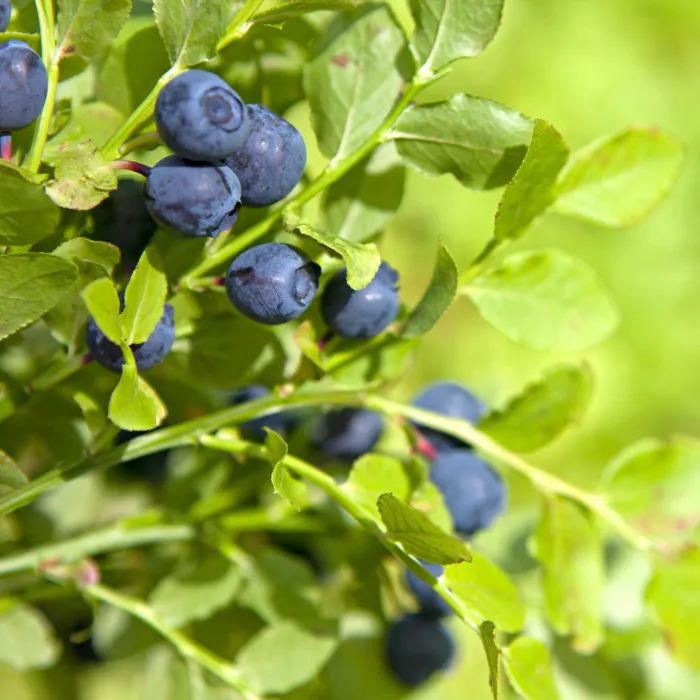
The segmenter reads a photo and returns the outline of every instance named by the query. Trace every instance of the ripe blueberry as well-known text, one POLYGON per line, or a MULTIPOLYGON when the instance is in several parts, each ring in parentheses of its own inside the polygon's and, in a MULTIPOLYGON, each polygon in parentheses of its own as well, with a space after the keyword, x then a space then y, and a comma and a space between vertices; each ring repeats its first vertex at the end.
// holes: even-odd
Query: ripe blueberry
POLYGON ((455 655, 455 644, 449 631, 437 620, 418 615, 407 615, 391 625, 388 632, 385 649, 387 662, 397 679, 406 686, 415 687, 425 682, 435 673, 449 668, 455 655))
POLYGON ((46 98, 48 87, 47 71, 39 55, 23 42, 13 40, 0 44, 0 132, 4 131, 9 132, 18 130, 32 123, 40 114, 46 98))
POLYGON ((156 221, 191 238, 213 236, 231 227, 236 220, 240 203, 240 185, 233 171, 222 163, 215 164, 190 161, 178 156, 168 156, 157 163, 148 175, 145 188, 146 204, 151 215, 156 221))
MULTIPOLYGON (((485 404, 476 396, 458 384, 447 382, 439 382, 430 385, 419 393, 412 402, 414 406, 450 417, 464 419, 474 424, 479 422, 486 410, 485 404)), ((436 450, 442 451, 465 446, 463 441, 431 428, 423 427, 418 424, 420 431, 436 450)))
POLYGON ((178 156, 197 161, 215 161, 223 159, 244 144, 248 130, 248 118, 244 103, 235 91, 223 80, 213 73, 202 70, 189 70, 172 79, 160 92, 155 105, 155 121, 160 137, 178 156))
POLYGON ((122 262, 126 270, 133 270, 156 230, 156 224, 150 216, 143 198, 143 188, 140 182, 129 179, 119 180, 118 187, 94 210, 95 238, 115 245, 120 249, 122 262))
MULTIPOLYGON (((266 427, 278 433, 284 437, 293 424, 292 417, 288 411, 283 413, 277 413, 249 420, 240 424, 240 427, 244 434, 248 434, 256 439, 265 440, 267 435, 264 429, 266 427)), ((269 394, 269 390, 265 387, 261 385, 250 385, 240 388, 232 392, 230 396, 230 405, 238 405, 261 398, 269 394)))
POLYGON ((4 32, 7 28, 9 24, 11 16, 12 8, 10 0, 0 0, 0 32, 4 32))
POLYGON ((261 105, 253 104, 247 106, 249 129, 245 143, 229 156, 225 162, 237 175, 241 183, 243 205, 257 207, 268 206, 286 197, 294 188, 302 177, 306 162, 306 147, 302 136, 291 124, 261 105))
POLYGON ((504 511, 506 498, 505 486, 499 474, 468 448, 450 450, 440 453, 433 463, 429 477, 442 494, 446 505, 452 517, 455 529, 459 533, 469 536, 491 524, 504 511))
POLYGON ((315 296, 321 271, 317 264, 310 261, 304 253, 294 247, 280 243, 267 243, 250 248, 234 259, 226 275, 225 284, 228 295, 234 306, 245 316, 261 323, 272 325, 284 323, 297 317, 305 311, 315 296))
POLYGON ((366 453, 371 451, 381 436, 383 429, 383 421, 381 415, 368 409, 354 408, 342 408, 325 413, 312 427, 311 442, 329 457, 345 460, 353 460, 366 453))
POLYGON ((395 319, 399 309, 398 286, 398 273, 383 261, 371 283, 361 290, 354 290, 347 284, 345 267, 330 280, 323 293, 321 305, 321 311, 324 319, 331 330, 345 338, 370 338, 378 335, 395 319))
MULTIPOLYGON (((161 362, 166 356, 172 347, 175 335, 173 306, 165 303, 162 317, 149 337, 144 343, 131 345, 138 371, 148 370, 161 362)), ((98 327, 94 319, 90 318, 87 325, 86 340, 91 357, 104 367, 115 372, 120 372, 124 361, 120 347, 109 340, 98 327)))
MULTIPOLYGON (((406 581, 409 588, 419 603, 421 615, 437 618, 452 615, 453 611, 444 599, 426 582, 421 579, 409 570, 406 571, 406 581)), ((444 569, 441 565, 422 562, 423 566, 434 576, 438 579, 442 574, 444 569)))

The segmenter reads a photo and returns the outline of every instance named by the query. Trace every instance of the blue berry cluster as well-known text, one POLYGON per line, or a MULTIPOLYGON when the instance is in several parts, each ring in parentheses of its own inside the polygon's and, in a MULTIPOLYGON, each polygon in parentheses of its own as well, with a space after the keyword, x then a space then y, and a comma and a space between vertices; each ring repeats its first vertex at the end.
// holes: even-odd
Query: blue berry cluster
MULTIPOLYGON (((40 56, 24 42, 15 40, 0 43, 0 136, 22 129, 36 120, 43 108, 48 89, 48 78, 46 68, 40 56)), ((0 0, 0 32, 6 31, 10 22, 12 10, 10 0, 0 0)))
MULTIPOLYGON (((429 477, 441 493, 452 518, 456 532, 464 536, 471 536, 490 525, 504 511, 506 496, 505 487, 500 475, 474 453, 471 446, 439 431, 420 425, 414 425, 423 443, 423 452, 433 458, 429 477)), ((430 584, 409 571, 406 576, 406 584, 419 605, 419 613, 407 615, 391 625, 386 641, 386 656, 388 665, 400 681, 411 687, 422 683, 435 673, 448 668, 454 655, 454 644, 447 629, 443 626, 442 619, 452 615, 452 609, 430 584)), ((413 406, 477 424, 487 407, 480 399, 460 385, 449 382, 440 382, 428 386, 413 399, 413 406)), ((436 578, 443 574, 443 566, 423 562, 424 567, 436 578)))

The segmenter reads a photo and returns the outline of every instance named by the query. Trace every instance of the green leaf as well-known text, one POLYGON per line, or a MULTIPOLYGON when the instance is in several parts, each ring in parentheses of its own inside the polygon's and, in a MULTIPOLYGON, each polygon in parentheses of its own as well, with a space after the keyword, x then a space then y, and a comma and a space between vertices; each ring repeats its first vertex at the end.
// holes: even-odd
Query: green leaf
POLYGON ((443 244, 439 242, 437 258, 430 283, 423 296, 406 320, 401 336, 410 338, 419 337, 428 332, 437 322, 450 306, 457 292, 459 272, 453 258, 443 244))
POLYGON ((103 102, 91 102, 86 104, 82 104, 71 110, 69 123, 55 136, 47 143, 42 155, 43 162, 55 167, 61 162, 67 151, 75 149, 80 144, 84 144, 89 141, 100 148, 122 124, 125 118, 123 113, 111 105, 103 102))
POLYGON ((120 320, 120 303, 118 293, 111 279, 103 278, 93 282, 83 290, 82 296, 90 314, 100 329, 110 341, 116 344, 120 344, 122 337, 122 330, 120 320))
POLYGON ((337 647, 337 638, 314 634, 290 621, 282 621, 264 629, 242 648, 236 658, 237 666, 243 677, 258 694, 280 694, 288 692, 314 679, 329 659, 337 647))
POLYGON ((451 174, 466 187, 477 190, 501 187, 511 180, 525 156, 532 134, 532 122, 522 115, 496 102, 459 93, 448 100, 409 108, 402 114, 386 136, 395 140, 401 156, 420 171, 430 175, 451 174))
POLYGON ((0 603, 0 663, 8 665, 19 671, 48 668, 58 661, 61 651, 59 644, 53 635, 51 625, 37 610, 30 606, 10 598, 1 598, 0 603))
POLYGON ((51 200, 40 185, 24 178, 20 170, 9 165, 0 159, 0 245, 29 245, 37 242, 53 233, 59 221, 59 209, 51 200))
POLYGON ((445 504, 443 494, 434 483, 426 479, 413 494, 410 501, 411 505, 423 513, 436 525, 442 530, 446 532, 453 532, 454 526, 451 514, 449 510, 445 504))
POLYGON ((700 623, 700 600, 697 594, 700 584, 700 552, 694 548, 675 560, 657 560, 655 570, 646 592, 646 597, 664 631, 664 637, 670 652, 680 661, 695 669, 700 668, 700 638, 698 634, 700 623))
POLYGON ((310 61, 305 64, 303 76, 304 89, 312 110, 313 122, 321 150, 327 156, 339 160, 364 145, 390 112, 398 97, 402 82, 398 62, 405 45, 405 36, 387 6, 370 4, 353 12, 344 13, 327 31, 327 37, 310 61))
POLYGON ((390 456, 370 453, 362 456, 354 462, 347 481, 342 487, 349 493, 375 516, 379 516, 377 500, 381 494, 390 492, 402 500, 406 500, 409 496, 411 491, 411 482, 401 462, 390 456))
POLYGON ((108 162, 104 160, 95 147, 89 142, 84 144, 80 144, 65 153, 56 166, 53 179, 46 184, 47 193, 55 203, 64 208, 76 210, 87 210, 92 209, 109 196, 109 192, 117 188, 116 174, 108 162))
POLYGON ((603 617, 604 568, 602 541, 588 513, 575 504, 556 497, 543 498, 542 517, 532 540, 533 552, 542 565, 546 613, 554 629, 561 635, 573 635, 572 646, 581 653, 593 652, 604 640, 603 617))
POLYGON ((512 685, 521 696, 527 700, 557 700, 559 696, 555 685, 551 667, 550 654, 546 647, 537 640, 520 636, 501 652, 506 673, 512 685))
POLYGON ((401 204, 406 176, 406 171, 393 143, 388 143, 376 149, 371 157, 355 166, 325 191, 322 212, 324 227, 344 239, 359 242, 366 241, 376 234, 387 224, 401 204))
POLYGON ((57 37, 57 49, 61 55, 66 56, 76 53, 88 59, 96 56, 115 39, 131 11, 131 0, 60 0, 59 5, 57 37))
POLYGON ((162 261, 158 252, 154 246, 149 246, 142 254, 138 264, 129 281, 125 294, 125 307, 120 319, 124 338, 129 345, 143 343, 149 338, 163 314, 163 309, 168 289, 167 281, 162 261))
POLYGON ((430 75, 439 71, 459 58, 476 56, 482 52, 494 37, 500 24, 504 0, 411 0, 411 8, 417 27, 411 41, 411 47, 421 68, 421 74, 430 75))
POLYGON ((69 260, 81 267, 81 276, 86 274, 82 266, 89 267, 93 266, 99 268, 103 274, 109 276, 120 259, 120 251, 117 246, 103 242, 80 237, 76 237, 63 243, 54 250, 53 255, 69 260))
POLYGON ((479 424, 479 430, 487 434, 500 444, 516 452, 530 452, 541 448, 556 438, 572 423, 579 421, 588 405, 592 391, 592 377, 587 365, 578 367, 566 366, 554 369, 541 379, 525 388, 522 392, 511 399, 503 409, 491 411, 479 424))
POLYGON ((24 486, 28 483, 27 477, 19 468, 13 460, 4 452, 0 449, 0 492, 10 488, 10 490, 24 486))
POLYGON ((154 0, 154 10, 157 25, 172 64, 184 69, 213 57, 216 53, 217 42, 224 32, 227 18, 226 5, 222 0, 154 0))
POLYGON ((321 11, 339 11, 357 8, 361 6, 364 0, 291 0, 257 14, 253 18, 254 23, 278 24, 294 18, 299 17, 312 12, 321 11))
POLYGON ((332 234, 321 231, 301 221, 289 221, 294 231, 301 235, 309 237, 343 257, 347 270, 347 283, 353 289, 357 290, 366 287, 374 278, 381 263, 381 257, 375 244, 360 244, 340 238, 332 234))
POLYGON ((513 179, 506 187, 496 215, 494 235, 500 241, 520 238, 537 217, 543 214, 556 199, 555 187, 559 173, 566 164, 569 156, 569 150, 558 131, 545 121, 536 119, 530 147, 513 179))
POLYGON ((307 485, 302 481, 296 478, 292 474, 283 464, 288 452, 287 444, 279 434, 265 427, 267 435, 265 443, 273 469, 271 478, 274 491, 285 499, 296 509, 300 511, 309 506, 310 502, 307 485))
POLYGON ((153 429, 159 426, 167 414, 167 409, 151 386, 137 373, 136 368, 125 363, 122 367, 121 379, 110 397, 108 413, 110 420, 120 428, 131 431, 145 431, 153 429))
POLYGON ((389 492, 379 496, 377 504, 381 517, 387 529, 386 537, 401 544, 404 550, 409 554, 425 561, 444 565, 471 561, 471 555, 465 544, 456 537, 448 534, 435 525, 427 516, 417 509, 402 502, 389 492))
POLYGON ((180 569, 160 581, 149 595, 149 605, 161 615, 168 625, 179 628, 197 620, 206 620, 229 605, 234 599, 242 586, 242 575, 239 567, 219 554, 211 552, 202 555, 198 560, 188 559, 180 569))
POLYGON ((600 342, 613 332, 619 321, 619 315, 608 294, 592 271, 581 261, 557 250, 547 250, 536 252, 521 252, 510 255, 494 270, 482 274, 463 290, 472 300, 482 316, 512 340, 537 349, 562 350, 579 350, 600 342))
POLYGON ((700 441, 686 437, 677 437, 667 442, 654 439, 646 439, 627 448, 608 465, 602 477, 600 488, 610 506, 624 517, 635 529, 652 538, 667 543, 679 544, 690 542, 700 543, 700 522, 698 518, 698 500, 700 496, 700 441))
POLYGON ((522 629, 525 619, 525 606, 519 591, 509 576, 493 563, 480 554, 473 551, 471 561, 445 567, 444 572, 440 579, 468 609, 470 618, 478 624, 488 620, 492 621, 498 629, 508 632, 516 632, 522 629))
POLYGON ((42 253, 25 253, 0 256, 0 339, 4 338, 37 320, 59 302, 71 289, 78 275, 78 269, 73 263, 53 255, 42 253))
POLYGON ((500 664, 501 652, 496 643, 496 630, 494 624, 489 621, 485 621, 480 625, 479 630, 487 661, 489 672, 489 683, 493 699, 499 700, 500 696, 500 664))
POLYGON ((568 166, 561 175, 558 191, 558 198, 553 208, 558 213, 579 218, 608 227, 628 226, 642 219, 663 199, 677 179, 682 166, 684 155, 683 145, 675 138, 655 128, 634 128, 595 142, 573 154, 568 166))

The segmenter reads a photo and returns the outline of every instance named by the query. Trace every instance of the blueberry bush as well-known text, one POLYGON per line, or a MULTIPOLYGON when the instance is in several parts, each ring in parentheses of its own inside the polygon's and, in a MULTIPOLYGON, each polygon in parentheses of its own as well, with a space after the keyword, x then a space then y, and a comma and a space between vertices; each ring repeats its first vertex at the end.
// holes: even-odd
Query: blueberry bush
MULTIPOLYGON (((621 314, 596 272, 563 247, 528 250, 519 244, 535 223, 552 214, 609 228, 626 227, 642 219, 669 191, 682 167, 683 147, 657 126, 629 128, 573 151, 553 125, 489 99, 460 92, 436 99, 433 91, 462 59, 475 58, 492 42, 502 20, 503 0, 410 0, 397 20, 397 4, 351 0, 133 0, 39 0, 11 5, 0 0, 0 607, 0 664, 40 680, 39 698, 75 698, 82 666, 123 669, 133 698, 205 700, 286 696, 295 700, 483 697, 540 700, 577 696, 560 684, 561 667, 585 681, 604 668, 622 699, 655 698, 636 669, 645 646, 662 640, 679 664, 700 669, 700 568, 697 495, 700 443, 689 437, 637 442, 609 463, 598 486, 586 490, 529 459, 579 420, 593 393, 587 365, 559 363, 498 407, 447 375, 405 403, 390 396, 431 331, 458 296, 506 338, 532 350, 566 352, 591 348, 617 330, 621 314), (401 203, 407 168, 429 175, 451 175, 468 191, 500 193, 491 236, 477 257, 458 266, 442 240, 435 240, 432 278, 415 304, 402 299, 401 277, 377 245, 401 203), (605 605, 615 556, 640 556, 648 570, 643 623, 624 628, 609 622, 605 605), (535 517, 500 536, 500 552, 488 546, 488 532, 508 522, 511 485, 527 482, 535 517), (481 648, 477 674, 460 675, 466 655, 462 627, 481 648), (315 137, 294 118, 307 104, 315 137)), ((446 337, 450 354, 465 352, 446 337)))

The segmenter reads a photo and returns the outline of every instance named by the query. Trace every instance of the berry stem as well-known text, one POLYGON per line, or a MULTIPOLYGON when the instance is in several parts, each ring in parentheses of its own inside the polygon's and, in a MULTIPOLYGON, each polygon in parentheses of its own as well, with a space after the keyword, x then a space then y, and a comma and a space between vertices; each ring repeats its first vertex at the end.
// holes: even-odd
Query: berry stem
POLYGON ((12 138, 10 133, 2 133, 0 136, 0 158, 10 163, 12 159, 12 138))
POLYGON ((110 163, 111 167, 116 170, 127 170, 138 174, 144 177, 148 177, 152 169, 151 167, 144 164, 128 160, 115 160, 110 163))
POLYGON ((126 155, 131 152, 139 149, 145 146, 154 145, 161 142, 160 136, 156 130, 143 133, 137 136, 123 144, 119 149, 119 155, 126 155))
POLYGON ((219 41, 217 45, 217 53, 219 53, 236 40, 242 38, 252 25, 251 20, 265 0, 246 0, 245 3, 233 18, 226 29, 224 35, 219 41))

